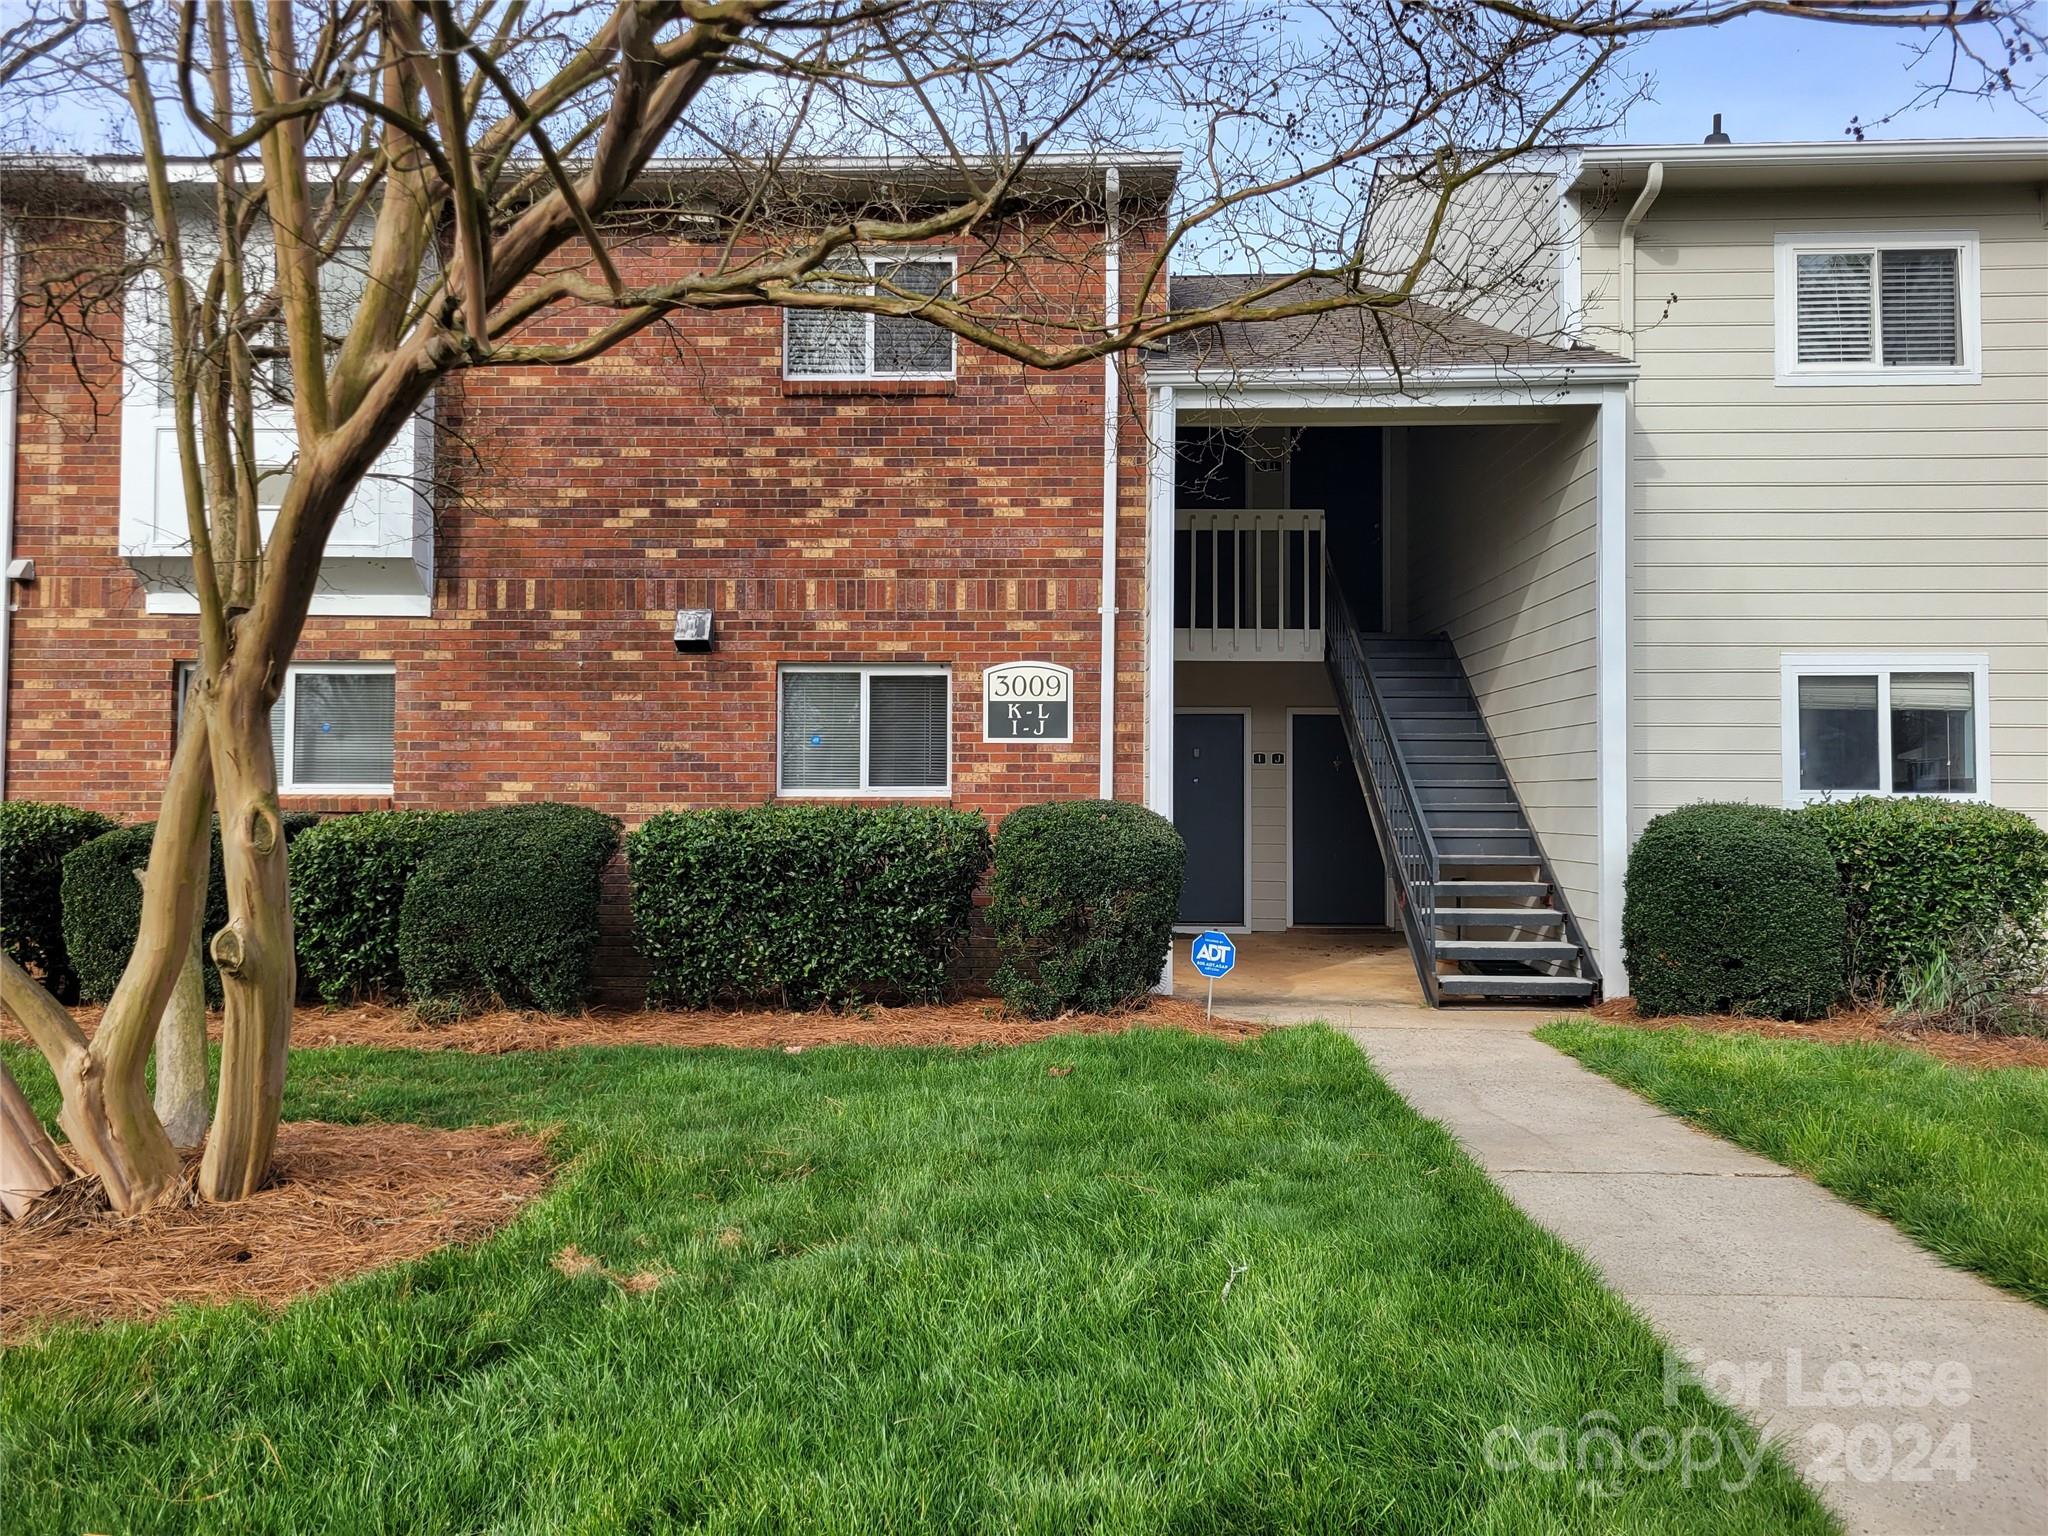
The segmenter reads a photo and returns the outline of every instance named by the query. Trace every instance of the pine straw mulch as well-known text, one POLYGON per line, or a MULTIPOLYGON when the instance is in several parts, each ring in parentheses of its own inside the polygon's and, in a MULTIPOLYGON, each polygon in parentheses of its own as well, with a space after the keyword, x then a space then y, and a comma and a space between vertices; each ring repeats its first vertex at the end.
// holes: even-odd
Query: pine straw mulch
POLYGON ((342 1125, 300 1121, 281 1126, 272 1184, 245 1201, 219 1206, 198 1201, 191 1187, 198 1154, 191 1155, 184 1196, 173 1204, 127 1219, 109 1210, 95 1180, 79 1179, 36 1204, 24 1224, 0 1227, 0 1341, 13 1342, 53 1323, 151 1319, 175 1304, 251 1301, 272 1307, 361 1273, 416 1258, 445 1245, 477 1241, 504 1226, 548 1185, 552 1166, 543 1142, 509 1127, 438 1128, 385 1124, 342 1125))
MULTIPOLYGON (((1266 1026, 1222 1017, 1206 1018, 1200 1002, 1156 997, 1132 1008, 1108 1014, 1070 1013, 1047 1021, 1022 1017, 990 997, 923 1006, 881 1007, 845 1012, 646 1010, 599 1006, 577 1015, 553 1015, 507 1010, 489 1012, 446 1023, 424 1023, 405 1005, 368 1004, 337 1008, 302 1006, 295 1012, 292 1045, 302 1047, 354 1046, 455 1051, 486 1055, 587 1046, 637 1045, 798 1049, 834 1045, 975 1047, 1021 1045, 1069 1033, 1118 1033, 1141 1028, 1169 1028, 1241 1041, 1264 1033, 1266 1026)), ((73 1010, 88 1036, 96 1028, 100 1009, 84 1007, 73 1010)))
POLYGON ((1833 1044, 1876 1042, 1915 1049, 1954 1065, 1979 1068, 2028 1067, 2048 1068, 2048 1039, 2029 1036, 1975 1034, 1932 1028, 1917 1028, 1896 1022, 1887 1009, 1838 1009, 1819 1021, 1799 1022, 1741 1016, 1642 1016, 1630 996, 1607 1000, 1585 1011, 1601 1022, 1651 1030, 1683 1027, 1712 1032, 1815 1041, 1833 1044))

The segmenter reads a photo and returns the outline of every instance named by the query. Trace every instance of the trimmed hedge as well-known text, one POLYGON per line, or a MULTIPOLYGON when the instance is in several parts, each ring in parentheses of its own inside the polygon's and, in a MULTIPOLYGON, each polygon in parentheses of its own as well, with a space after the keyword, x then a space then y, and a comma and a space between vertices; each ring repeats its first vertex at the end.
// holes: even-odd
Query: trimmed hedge
POLYGON ((1029 1016, 1050 1017, 1069 1010, 1106 1011, 1140 999, 1157 983, 1170 950, 1185 862, 1184 842, 1170 821, 1136 804, 1078 800, 1023 807, 1004 818, 995 842, 990 917, 1000 958, 993 984, 1008 1004, 1029 1016))
POLYGON ((382 811, 331 817, 297 839, 290 851, 290 887, 302 984, 328 1004, 401 995, 405 984, 399 944, 400 918, 407 881, 449 825, 450 813, 427 811, 382 811))
POLYGON ((1827 841, 1836 863, 1847 913, 1848 957, 1851 981, 1861 991, 1877 991, 1907 966, 1928 963, 1970 935, 1991 933, 2009 918, 2023 931, 2038 931, 2048 913, 2048 833, 2022 813, 1987 804, 1920 797, 1864 797, 1810 804, 1797 814, 1827 841))
POLYGON ((973 894, 990 859, 990 837, 981 815, 939 807, 768 805, 753 808, 675 812, 656 815, 627 837, 637 941, 650 966, 649 1001, 656 1005, 699 1006, 774 1000, 791 1009, 877 998, 922 1001, 940 996, 966 939, 973 894))
POLYGON ((1796 812, 1754 804, 1701 803, 1653 818, 1630 854, 1621 932, 1633 995, 1644 1013, 1739 1013, 1795 1019, 1821 1016, 1840 995, 1843 987, 1845 916, 1835 865, 1825 839, 1796 812))
POLYGON ((61 889, 63 857, 76 847, 115 828, 116 822, 102 814, 57 804, 31 801, 0 801, 0 944, 16 961, 39 972, 47 988, 65 1003, 78 1000, 78 979, 70 964, 64 938, 61 889))
MULTIPOLYGON (((80 845, 63 858, 62 891, 64 936, 83 1000, 102 1004, 110 999, 134 947, 141 915, 141 887, 133 872, 146 866, 154 834, 154 822, 107 832, 80 845)), ((203 936, 206 945, 227 920, 224 868, 217 818, 212 836, 203 936)), ((310 813, 285 813, 279 819, 288 845, 318 820, 310 813)), ((208 949, 202 964, 209 1004, 219 1003, 221 983, 208 949)))
POLYGON ((542 802, 450 816, 406 883, 399 916, 398 951, 407 992, 416 1004, 434 1012, 457 1013, 492 1004, 570 1013, 583 1005, 588 988, 591 955, 598 935, 599 885, 602 870, 617 848, 619 821, 583 807, 542 802))

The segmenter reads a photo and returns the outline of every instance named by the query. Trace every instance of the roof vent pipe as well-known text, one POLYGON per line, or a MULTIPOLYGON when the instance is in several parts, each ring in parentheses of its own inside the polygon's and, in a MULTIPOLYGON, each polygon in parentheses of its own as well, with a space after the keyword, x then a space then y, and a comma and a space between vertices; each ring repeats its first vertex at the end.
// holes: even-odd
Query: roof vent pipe
POLYGON ((1713 115, 1712 130, 1703 142, 1708 145, 1726 145, 1732 142, 1731 137, 1722 130, 1722 114, 1717 112, 1713 115))

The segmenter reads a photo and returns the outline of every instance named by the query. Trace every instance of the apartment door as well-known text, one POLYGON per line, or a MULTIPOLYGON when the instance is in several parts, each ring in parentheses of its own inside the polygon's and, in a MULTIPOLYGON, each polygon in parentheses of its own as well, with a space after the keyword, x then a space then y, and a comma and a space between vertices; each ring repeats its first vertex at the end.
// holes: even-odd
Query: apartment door
POLYGON ((1291 922, 1303 926, 1382 926, 1386 922, 1384 865, 1341 720, 1336 713, 1294 712, 1290 718, 1290 768, 1291 922))
POLYGON ((1243 926, 1246 921, 1247 830, 1246 713, 1242 711, 1176 711, 1174 737, 1174 821, 1188 847, 1179 911, 1181 923, 1214 926, 1243 926))

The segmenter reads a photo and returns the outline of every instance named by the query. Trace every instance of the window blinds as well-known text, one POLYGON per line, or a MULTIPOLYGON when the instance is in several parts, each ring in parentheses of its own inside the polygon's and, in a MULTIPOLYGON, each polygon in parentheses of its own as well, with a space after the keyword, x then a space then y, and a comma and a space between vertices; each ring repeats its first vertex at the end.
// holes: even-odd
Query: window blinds
POLYGON ((946 784, 947 732, 946 703, 947 679, 936 675, 891 675, 878 673, 870 677, 869 786, 879 789, 938 788, 946 784))
POLYGON ((1881 323, 1884 365, 1910 367, 1955 366, 1961 363, 1960 346, 1958 253, 1953 249, 1885 250, 1879 256, 1881 323))
POLYGON ((1803 710, 1863 710, 1876 711, 1878 699, 1877 677, 1873 676, 1840 676, 1819 675, 1800 677, 1798 685, 1799 706, 1803 710))
MULTIPOLYGON (((876 316, 874 325, 875 373, 947 373, 953 365, 953 335, 927 321, 910 317, 876 316)), ((947 263, 932 261, 904 261, 877 265, 877 276, 891 288, 906 293, 938 296, 946 289, 950 274, 947 263)))
POLYGON ((1798 360, 1802 363, 1867 362, 1872 358, 1873 315, 1870 252, 1849 253, 1801 253, 1797 259, 1798 360))
MULTIPOLYGON (((379 785, 393 782, 395 678, 390 673, 294 673, 289 696, 293 703, 291 781, 297 785, 379 785)), ((278 739, 274 717, 273 738, 278 739)))
POLYGON ((784 674, 781 737, 782 784, 787 789, 859 789, 859 735, 861 680, 859 672, 840 672, 793 672, 784 674))
POLYGON ((1919 710, 1967 712, 1973 708, 1974 692, 1972 675, 1965 673, 1899 673, 1892 674, 1890 682, 1890 702, 1894 711, 1919 710))

